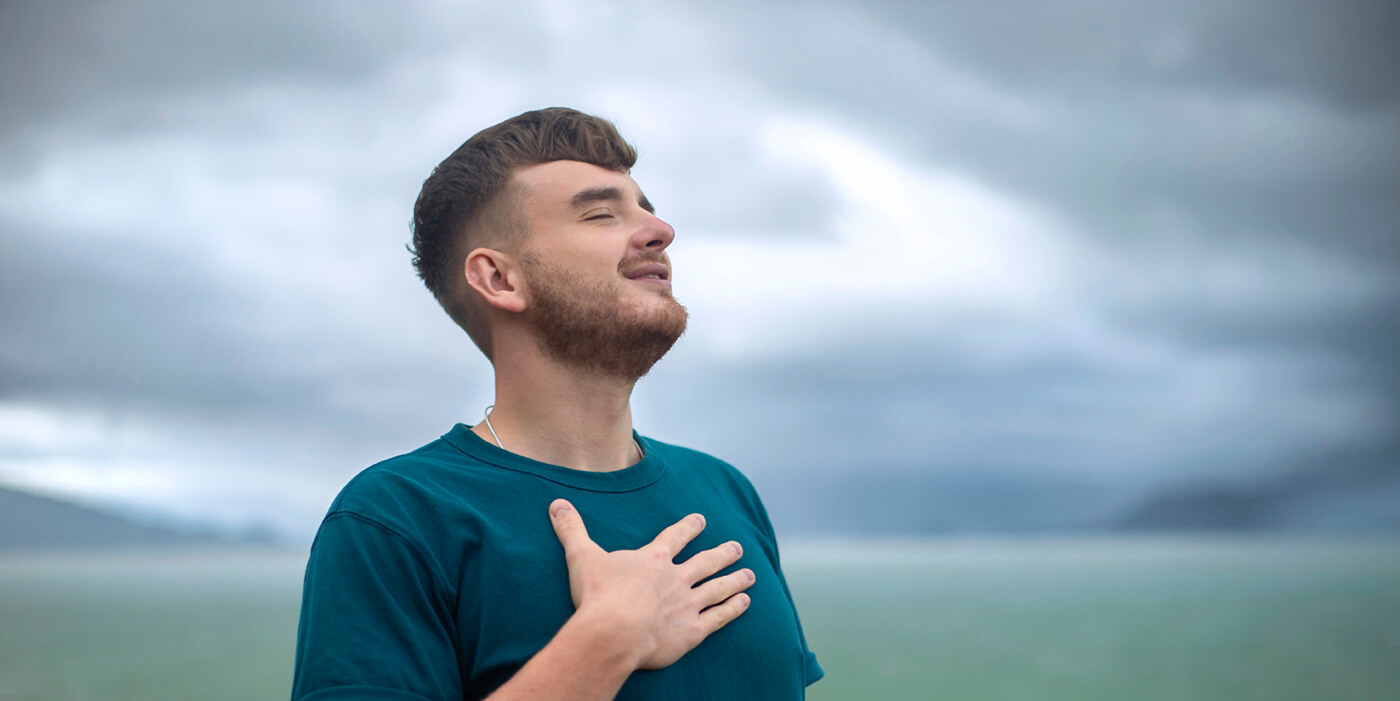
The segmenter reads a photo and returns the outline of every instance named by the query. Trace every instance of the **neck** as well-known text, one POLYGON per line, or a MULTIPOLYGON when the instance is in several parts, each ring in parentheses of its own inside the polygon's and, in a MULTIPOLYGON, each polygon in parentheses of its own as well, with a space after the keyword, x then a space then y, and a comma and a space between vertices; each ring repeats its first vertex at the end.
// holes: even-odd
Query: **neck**
MULTIPOLYGON (((630 397, 635 381, 582 373, 529 352, 499 354, 495 365, 496 397, 490 420, 502 448, 538 461, 582 470, 604 472, 628 467, 639 459, 633 443, 630 397)), ((496 442, 484 421, 471 429, 488 442, 496 442)))

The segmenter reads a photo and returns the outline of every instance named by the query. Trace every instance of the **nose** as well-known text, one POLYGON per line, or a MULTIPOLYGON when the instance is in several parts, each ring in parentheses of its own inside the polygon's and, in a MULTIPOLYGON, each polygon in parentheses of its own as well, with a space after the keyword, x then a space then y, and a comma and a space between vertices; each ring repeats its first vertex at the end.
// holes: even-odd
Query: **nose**
POLYGON ((645 250, 656 252, 664 251, 672 242, 675 237, 675 232, 672 226, 655 215, 650 215, 649 219, 638 232, 634 240, 634 245, 645 250))

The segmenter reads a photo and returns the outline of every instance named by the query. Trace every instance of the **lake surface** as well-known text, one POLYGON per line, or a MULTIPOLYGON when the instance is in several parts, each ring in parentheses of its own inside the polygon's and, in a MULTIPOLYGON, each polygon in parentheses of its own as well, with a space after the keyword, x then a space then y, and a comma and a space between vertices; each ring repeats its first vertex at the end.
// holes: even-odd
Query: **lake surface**
MULTIPOLYGON (((809 691, 812 700, 883 699, 1400 699, 1400 540, 1141 539, 792 542, 784 550, 784 565, 811 644, 828 675, 809 691)), ((0 700, 285 699, 288 694, 304 553, 272 552, 0 555, 0 700)))

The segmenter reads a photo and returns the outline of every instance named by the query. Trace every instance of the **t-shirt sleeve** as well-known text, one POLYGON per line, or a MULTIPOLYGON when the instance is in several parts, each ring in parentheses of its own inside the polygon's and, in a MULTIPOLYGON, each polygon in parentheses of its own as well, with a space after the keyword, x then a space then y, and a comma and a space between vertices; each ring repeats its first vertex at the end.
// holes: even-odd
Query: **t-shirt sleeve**
POLYGON ((809 650, 806 654, 805 669, 805 684, 809 686, 822 679, 826 674, 817 659, 816 655, 809 650))
MULTIPOLYGON (((822 679, 825 673, 816 656, 808 646, 799 616, 789 588, 780 566, 778 564, 777 571, 781 586, 790 606, 792 606, 793 615, 804 652, 804 684, 809 686, 822 679)), ((776 539, 774 541, 776 554, 776 539)))
POLYGON ((795 604, 781 566, 777 537, 768 514, 756 490, 747 479, 740 476, 743 488, 750 500, 761 527, 772 548, 773 564, 785 596, 792 611, 804 653, 804 684, 809 686, 823 678, 825 673, 816 656, 809 648, 795 604))
POLYGON ((292 695, 293 700, 361 699, 454 701, 462 697, 450 598, 440 576, 408 539, 375 521, 351 512, 334 512, 323 523, 312 547, 305 578, 292 695))

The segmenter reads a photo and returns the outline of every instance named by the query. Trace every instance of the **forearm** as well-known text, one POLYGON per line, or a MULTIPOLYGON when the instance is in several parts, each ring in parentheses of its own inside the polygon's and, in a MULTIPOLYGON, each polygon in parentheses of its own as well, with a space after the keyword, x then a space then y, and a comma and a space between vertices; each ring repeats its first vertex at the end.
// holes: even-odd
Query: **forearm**
POLYGON ((488 701, 560 700, 579 701, 607 701, 613 699, 632 672, 638 668, 640 661, 636 651, 628 648, 611 623, 603 617, 590 614, 581 610, 571 617, 546 646, 533 656, 512 678, 489 696, 488 701))

